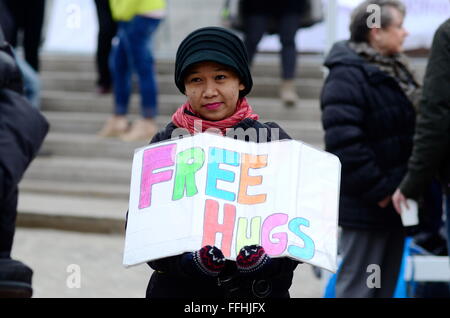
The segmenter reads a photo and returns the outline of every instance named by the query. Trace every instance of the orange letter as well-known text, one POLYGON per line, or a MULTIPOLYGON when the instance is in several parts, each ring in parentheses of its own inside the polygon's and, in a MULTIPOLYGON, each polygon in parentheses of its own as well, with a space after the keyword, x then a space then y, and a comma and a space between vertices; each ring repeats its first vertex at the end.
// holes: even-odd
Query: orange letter
POLYGON ((258 185, 262 183, 262 176, 249 176, 248 172, 250 168, 255 169, 261 168, 267 166, 267 155, 255 156, 247 154, 242 154, 241 172, 238 199, 238 203, 243 204, 256 204, 265 202, 266 198, 266 194, 250 195, 247 194, 247 187, 252 186, 258 185))

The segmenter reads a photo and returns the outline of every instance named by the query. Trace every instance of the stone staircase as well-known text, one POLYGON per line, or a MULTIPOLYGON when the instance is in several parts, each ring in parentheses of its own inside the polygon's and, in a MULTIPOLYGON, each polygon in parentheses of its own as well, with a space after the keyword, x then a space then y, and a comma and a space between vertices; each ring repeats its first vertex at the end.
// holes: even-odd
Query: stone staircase
MULTIPOLYGON (((114 139, 99 138, 95 134, 113 110, 112 96, 98 96, 94 91, 96 74, 92 56, 55 55, 45 54, 42 57, 42 111, 52 126, 42 148, 51 152, 51 157, 39 156, 31 164, 20 185, 18 225, 23 226, 52 228, 79 231, 111 233, 123 233, 128 202, 132 157, 135 149, 148 143, 127 143, 114 139)), ((261 55, 257 58, 253 71, 254 87, 248 100, 264 121, 277 121, 293 138, 323 148, 323 134, 320 121, 319 95, 323 83, 322 60, 319 56, 300 56, 299 76, 295 83, 302 100, 296 108, 285 108, 278 99, 279 71, 278 56, 261 55)), ((167 58, 157 58, 158 81, 160 90, 158 123, 161 129, 170 121, 170 117, 184 100, 173 83, 174 60, 167 58)), ((139 109, 139 97, 134 93, 130 107, 130 120, 137 116, 139 109)))

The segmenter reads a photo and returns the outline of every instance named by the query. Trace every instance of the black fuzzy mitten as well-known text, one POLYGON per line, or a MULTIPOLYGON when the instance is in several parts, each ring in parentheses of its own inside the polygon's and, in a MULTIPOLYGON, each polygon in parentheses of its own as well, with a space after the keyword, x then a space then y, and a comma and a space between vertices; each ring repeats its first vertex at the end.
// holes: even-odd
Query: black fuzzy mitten
POLYGON ((249 246, 244 246, 240 251, 236 259, 236 264, 239 272, 243 274, 248 274, 255 273, 261 271, 265 268, 269 267, 271 262, 271 258, 266 254, 264 248, 258 245, 251 245, 249 246))
POLYGON ((221 250, 214 246, 210 246, 208 245, 203 247, 199 250, 191 253, 187 253, 183 255, 181 259, 181 263, 186 272, 193 274, 203 274, 212 277, 216 277, 221 272, 225 265, 225 258, 221 250))

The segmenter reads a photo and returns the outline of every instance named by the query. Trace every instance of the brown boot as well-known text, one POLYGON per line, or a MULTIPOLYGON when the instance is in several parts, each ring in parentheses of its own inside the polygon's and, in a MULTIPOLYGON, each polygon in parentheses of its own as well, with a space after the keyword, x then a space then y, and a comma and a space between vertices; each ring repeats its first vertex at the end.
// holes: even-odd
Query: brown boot
POLYGON ((293 106, 297 103, 299 98, 295 89, 295 84, 294 80, 283 80, 281 86, 280 91, 280 95, 281 99, 286 106, 293 106))
POLYGON ((119 116, 115 115, 111 117, 110 117, 104 125, 102 129, 98 132, 98 135, 102 137, 115 137, 119 136, 127 131, 128 127, 128 121, 126 117, 127 116, 119 116))
POLYGON ((157 125, 153 119, 137 119, 133 124, 130 130, 124 134, 121 135, 120 139, 127 142, 136 141, 150 141, 153 136, 157 133, 158 129, 157 125))

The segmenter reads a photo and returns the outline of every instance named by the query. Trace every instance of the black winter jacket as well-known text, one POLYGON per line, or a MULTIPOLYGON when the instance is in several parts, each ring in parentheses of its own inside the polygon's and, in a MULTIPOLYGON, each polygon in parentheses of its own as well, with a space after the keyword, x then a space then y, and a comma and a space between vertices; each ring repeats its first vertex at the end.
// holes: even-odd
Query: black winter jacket
MULTIPOLYGON (((256 274, 244 277, 238 275, 235 262, 227 260, 225 268, 221 273, 218 278, 199 277, 192 277, 184 271, 181 263, 181 255, 170 257, 154 261, 148 263, 151 268, 155 270, 148 285, 146 297, 151 298, 214 298, 218 299, 244 297, 248 297, 252 298, 256 297, 254 290, 259 288, 262 292, 258 297, 284 298, 289 297, 289 289, 292 283, 293 273, 299 262, 290 259, 286 257, 280 258, 275 258, 271 260, 272 266, 268 272, 256 274)), ((247 118, 233 128, 241 128, 245 130, 252 127, 256 129, 259 143, 259 137, 260 129, 267 129, 268 133, 268 141, 271 141, 270 128, 279 128, 279 139, 291 139, 276 123, 263 123, 247 118)), ((155 135, 151 142, 154 143, 171 139, 172 133, 177 127, 173 123, 169 123, 164 130, 155 135)))
POLYGON ((380 208, 377 203, 393 193, 400 183, 406 172, 407 161, 411 153, 415 121, 415 112, 411 103, 393 77, 370 65, 349 47, 347 40, 335 44, 326 59, 325 64, 330 71, 321 93, 322 122, 325 133, 326 150, 338 156, 342 163, 339 215, 339 226, 382 230, 402 227, 401 220, 391 203, 385 208, 380 208))
POLYGON ((406 197, 416 198, 423 192, 424 188, 434 176, 438 176, 446 192, 450 195, 450 18, 438 28, 435 34, 425 77, 424 82, 423 94, 420 107, 420 113, 417 122, 413 153, 409 161, 408 172, 400 187, 401 190, 406 197))
POLYGON ((0 27, 0 257, 9 257, 12 246, 17 212, 18 184, 28 166, 38 151, 48 131, 49 126, 46 120, 39 111, 33 108, 25 98, 21 95, 22 87, 21 75, 13 56, 11 47, 5 42, 0 27))

